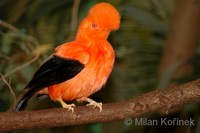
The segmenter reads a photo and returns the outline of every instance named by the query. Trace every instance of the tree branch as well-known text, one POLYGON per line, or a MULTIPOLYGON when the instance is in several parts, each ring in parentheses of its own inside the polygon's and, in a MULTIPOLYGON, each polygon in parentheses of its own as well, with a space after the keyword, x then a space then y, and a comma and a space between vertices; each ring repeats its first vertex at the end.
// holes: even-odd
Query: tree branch
POLYGON ((18 71, 31 64, 37 60, 40 56, 40 52, 39 54, 36 54, 34 58, 23 64, 17 67, 3 75, 4 76, 0 78, 0 81, 4 79, 2 78, 6 78, 12 74, 18 71))
POLYGON ((71 22, 70 26, 71 24, 70 29, 72 34, 74 34, 75 31, 77 26, 78 16, 78 12, 80 4, 80 0, 75 0, 72 8, 72 17, 71 22))
POLYGON ((159 69, 158 75, 160 79, 161 79, 166 76, 166 72, 173 68, 176 64, 177 66, 176 70, 171 76, 171 78, 178 79, 179 79, 190 76, 192 72, 193 66, 187 61, 190 61, 194 56, 197 49, 197 45, 199 40, 200 32, 200 1, 196 0, 178 0, 176 1, 176 5, 170 25, 170 27, 169 32, 166 39, 164 50, 159 69))
POLYGON ((6 80, 4 76, 0 73, 1 77, 4 82, 8 87, 12 95, 14 100, 14 104, 16 104, 17 101, 16 98, 15 94, 10 84, 11 84, 11 80, 10 79, 10 83, 6 80))
POLYGON ((147 113, 157 112, 161 109, 166 109, 166 114, 168 109, 178 106, 191 103, 198 102, 200 101, 200 79, 178 86, 162 90, 156 90, 142 95, 125 101, 115 103, 103 104, 103 111, 99 114, 99 109, 95 109, 83 106, 77 107, 75 110, 74 114, 73 114, 65 109, 61 108, 57 109, 53 109, 34 111, 10 112, 6 112, 0 113, 0 130, 5 131, 20 129, 24 129, 43 128, 64 126, 84 124, 100 122, 105 122, 119 120, 123 120, 126 118, 132 118, 140 116, 147 113))

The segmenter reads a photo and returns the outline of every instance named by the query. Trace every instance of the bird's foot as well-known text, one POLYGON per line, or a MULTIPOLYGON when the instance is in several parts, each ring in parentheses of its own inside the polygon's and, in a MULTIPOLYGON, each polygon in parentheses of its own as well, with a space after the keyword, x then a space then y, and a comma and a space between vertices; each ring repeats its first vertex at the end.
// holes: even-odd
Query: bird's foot
POLYGON ((67 104, 61 99, 62 100, 59 99, 60 104, 61 102, 62 107, 68 109, 68 111, 72 111, 73 114, 74 112, 74 108, 77 106, 74 104, 67 104))
POLYGON ((101 102, 99 103, 89 98, 88 97, 85 101, 89 102, 89 103, 85 105, 87 106, 92 106, 93 108, 98 107, 100 110, 101 113, 102 109, 102 103, 101 102))
POLYGON ((61 106, 64 106, 62 107, 68 109, 68 111, 72 111, 73 114, 74 112, 74 108, 76 107, 75 104, 66 104, 61 106))

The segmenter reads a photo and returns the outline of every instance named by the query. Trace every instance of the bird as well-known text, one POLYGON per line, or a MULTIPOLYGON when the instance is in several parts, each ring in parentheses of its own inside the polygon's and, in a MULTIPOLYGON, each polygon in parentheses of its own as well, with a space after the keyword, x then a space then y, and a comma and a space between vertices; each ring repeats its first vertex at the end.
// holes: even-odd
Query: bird
POLYGON ((48 95, 53 102, 59 102, 62 106, 70 111, 74 112, 75 104, 67 104, 66 101, 70 101, 75 100, 78 102, 89 102, 85 105, 99 108, 100 112, 102 111, 102 103, 93 100, 88 97, 100 90, 105 84, 113 68, 115 60, 115 52, 113 48, 107 39, 111 31, 117 31, 120 27, 120 14, 114 6, 109 3, 102 2, 98 3, 91 7, 87 15, 80 23, 78 27, 77 33, 74 40, 60 45, 56 47, 54 52, 52 56, 40 66, 24 89, 28 91, 23 95, 14 108, 15 113, 16 112, 24 110, 29 100, 33 95, 37 94, 48 95))

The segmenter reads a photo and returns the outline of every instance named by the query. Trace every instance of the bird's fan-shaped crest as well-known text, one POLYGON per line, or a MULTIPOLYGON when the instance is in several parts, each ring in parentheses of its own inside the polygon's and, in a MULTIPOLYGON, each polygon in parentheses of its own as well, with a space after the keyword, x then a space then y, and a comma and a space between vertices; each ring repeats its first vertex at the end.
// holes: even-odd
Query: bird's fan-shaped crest
POLYGON ((110 30, 117 30, 119 28, 120 24, 120 16, 118 12, 111 4, 105 3, 101 3, 97 4, 90 9, 88 16, 88 18, 91 18, 97 23, 104 26, 110 30))

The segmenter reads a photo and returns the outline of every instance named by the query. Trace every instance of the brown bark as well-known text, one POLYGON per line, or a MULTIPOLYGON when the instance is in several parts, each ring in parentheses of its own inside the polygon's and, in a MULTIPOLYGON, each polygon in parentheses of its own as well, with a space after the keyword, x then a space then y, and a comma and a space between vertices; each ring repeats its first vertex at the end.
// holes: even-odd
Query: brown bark
POLYGON ((100 122, 106 122, 110 121, 123 120, 127 118, 132 118, 140 116, 147 113, 158 112, 164 108, 167 114, 168 109, 178 106, 191 103, 198 102, 200 101, 200 79, 194 81, 175 87, 162 90, 156 90, 142 95, 125 101, 115 103, 103 104, 103 111, 99 114, 99 109, 95 109, 81 106, 76 108, 74 114, 73 114, 65 109, 61 108, 57 109, 53 109, 34 111, 24 111, 16 113, 17 112, 6 112, 0 113, 0 131, 7 131, 19 129, 47 128, 51 127, 66 126, 84 124, 100 122))
POLYGON ((166 39, 164 51, 163 56, 161 60, 159 71, 159 78, 161 78, 165 75, 167 70, 171 68, 176 64, 179 64, 174 75, 171 75, 171 77, 176 79, 186 77, 192 73, 192 65, 187 62, 192 59, 195 53, 199 39, 200 35, 200 1, 198 0, 177 0, 177 2, 175 8, 170 26, 169 32, 166 39))

